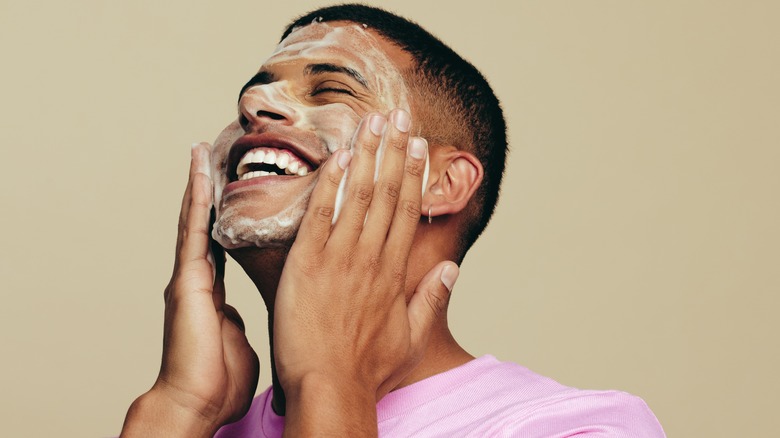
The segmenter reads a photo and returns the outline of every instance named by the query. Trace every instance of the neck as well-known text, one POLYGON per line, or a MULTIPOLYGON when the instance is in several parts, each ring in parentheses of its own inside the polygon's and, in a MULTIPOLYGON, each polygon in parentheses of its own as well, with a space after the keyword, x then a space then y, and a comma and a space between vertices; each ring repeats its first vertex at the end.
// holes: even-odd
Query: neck
POLYGON ((243 269, 252 281, 260 294, 270 315, 273 311, 276 293, 281 275, 288 252, 290 248, 284 247, 276 247, 274 248, 261 249, 255 248, 241 248, 230 251, 231 257, 235 259, 243 269))
MULTIPOLYGON (((230 251, 230 255, 239 263, 252 280, 264 300, 268 313, 268 327, 271 356, 271 365, 273 392, 272 407, 277 414, 284 415, 286 401, 283 389, 278 380, 274 358, 273 333, 274 305, 276 292, 289 248, 275 248, 269 249, 243 248, 230 251)), ((464 364, 474 358, 457 343, 449 330, 446 313, 434 324, 421 361, 393 390, 401 388, 464 364)), ((411 298, 416 286, 425 274, 437 263, 448 258, 446 255, 437 253, 433 248, 441 249, 444 245, 413 245, 410 256, 409 270, 407 280, 407 299, 411 298), (418 263, 413 261, 431 261, 418 263)))
POLYGON ((268 314, 268 326, 272 380, 273 393, 272 406, 273 410, 280 415, 285 415, 285 395, 278 378, 274 356, 274 342, 273 329, 275 297, 281 275, 289 248, 258 249, 254 248, 241 248, 236 250, 231 250, 230 255, 239 263, 258 289, 265 304, 268 314))
MULTIPOLYGON (((399 389, 462 365, 475 358, 467 352, 455 341, 448 328, 445 320, 439 322, 431 334, 421 361, 393 390, 399 389)), ((277 415, 284 416, 286 412, 286 399, 283 388, 279 382, 276 371, 273 350, 273 312, 269 312, 269 338, 271 349, 272 392, 272 408, 277 415)))

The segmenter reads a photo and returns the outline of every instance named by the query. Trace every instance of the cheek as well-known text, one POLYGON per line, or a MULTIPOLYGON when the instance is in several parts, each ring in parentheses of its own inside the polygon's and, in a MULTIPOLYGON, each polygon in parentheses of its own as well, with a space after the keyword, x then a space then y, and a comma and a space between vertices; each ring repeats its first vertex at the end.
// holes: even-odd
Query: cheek
POLYGON ((214 205, 219 208, 221 199, 222 190, 227 183, 226 166, 227 155, 231 146, 237 139, 243 135, 243 130, 237 121, 234 121, 224 129, 215 140, 212 147, 211 162, 211 171, 214 188, 214 205))
POLYGON ((345 105, 330 105, 311 109, 307 118, 313 130, 315 130, 325 143, 331 154, 338 149, 350 147, 352 139, 360 121, 360 117, 352 109, 345 105))
POLYGON ((217 166, 224 163, 228 154, 230 147, 244 132, 237 120, 230 123, 218 136, 214 141, 212 148, 212 164, 217 166))

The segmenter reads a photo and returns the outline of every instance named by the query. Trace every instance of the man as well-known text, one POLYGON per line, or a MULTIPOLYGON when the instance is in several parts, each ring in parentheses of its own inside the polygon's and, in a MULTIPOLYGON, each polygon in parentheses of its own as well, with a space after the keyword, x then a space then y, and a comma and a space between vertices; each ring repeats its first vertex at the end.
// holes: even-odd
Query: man
POLYGON ((498 101, 480 73, 439 41, 413 23, 383 11, 355 4, 314 10, 288 27, 278 48, 240 92, 238 119, 224 130, 211 150, 206 144, 195 144, 189 182, 182 206, 174 272, 167 290, 162 368, 152 389, 137 399, 128 411, 122 436, 282 436, 337 435, 362 436, 568 436, 573 435, 664 436, 660 426, 642 401, 625 393, 576 390, 488 356, 475 359, 458 345, 448 330, 446 315, 448 298, 459 272, 457 265, 487 224, 496 203, 506 152, 505 125, 498 101), (241 265, 259 289, 270 315, 274 386, 252 401, 258 378, 258 359, 246 340, 240 315, 225 302, 222 252, 209 237, 211 205, 215 208, 212 238, 241 265))

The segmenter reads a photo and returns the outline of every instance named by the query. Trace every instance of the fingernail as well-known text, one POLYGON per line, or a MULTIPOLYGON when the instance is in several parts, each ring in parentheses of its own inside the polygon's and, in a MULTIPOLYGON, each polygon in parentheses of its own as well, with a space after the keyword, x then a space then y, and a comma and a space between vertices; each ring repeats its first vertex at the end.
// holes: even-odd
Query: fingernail
POLYGON ((352 153, 348 150, 344 150, 339 152, 339 156, 337 158, 337 163, 339 167, 344 171, 347 167, 351 159, 352 153))
POLYGON ((411 120, 409 113, 403 110, 398 110, 393 113, 393 120, 394 124, 398 130, 405 133, 409 131, 411 120))
POLYGON ((427 150, 427 142, 425 139, 418 137, 414 137, 411 141, 408 150, 410 156, 416 159, 420 159, 424 158, 427 150))
POLYGON ((384 130, 386 124, 386 120, 383 116, 374 114, 370 118, 369 123, 369 127, 372 133, 378 136, 381 136, 384 130))
POLYGON ((447 264, 442 270, 440 278, 442 282, 448 290, 450 292, 451 292, 457 279, 459 275, 459 269, 457 265, 453 264, 447 264))

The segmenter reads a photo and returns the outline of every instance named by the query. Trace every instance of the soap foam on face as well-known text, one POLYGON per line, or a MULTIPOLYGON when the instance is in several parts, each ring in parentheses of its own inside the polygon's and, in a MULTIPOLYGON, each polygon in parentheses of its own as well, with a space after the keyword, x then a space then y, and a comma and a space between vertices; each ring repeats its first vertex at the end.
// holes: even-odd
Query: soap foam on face
MULTIPOLYGON (((328 23, 316 23, 295 30, 277 47, 264 66, 272 70, 274 66, 300 65, 300 69, 311 62, 332 63, 352 68, 361 73, 376 93, 381 106, 374 109, 386 114, 393 108, 401 108, 409 111, 408 93, 402 75, 381 48, 377 39, 360 25, 333 26, 328 23)), ((212 157, 212 173, 214 177, 214 195, 217 217, 212 234, 213 238, 227 249, 253 246, 262 247, 289 246, 295 237, 316 180, 277 213, 267 217, 254 217, 250 212, 254 209, 251 201, 230 195, 224 200, 222 194, 227 182, 227 155, 231 146, 245 132, 235 120, 216 139, 212 157)), ((294 115, 292 127, 308 140, 301 144, 316 149, 321 156, 328 156, 340 148, 350 148, 353 136, 362 116, 346 104, 335 103, 319 106, 303 101, 300 86, 286 79, 268 84, 256 85, 246 91, 245 98, 260 99, 273 107, 294 115)), ((337 195, 334 220, 344 201, 344 179, 337 195)), ((427 181, 429 163, 427 162, 423 181, 427 181)))

